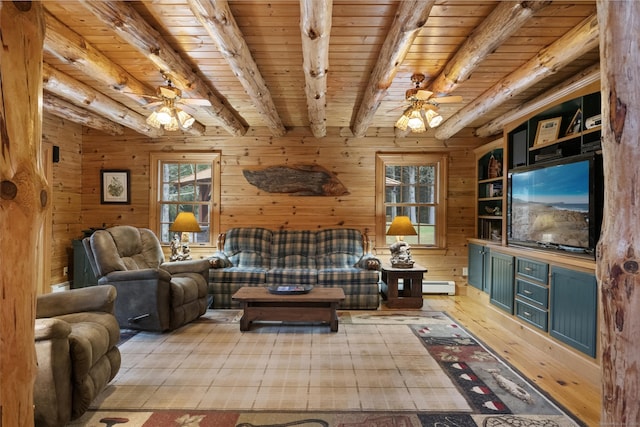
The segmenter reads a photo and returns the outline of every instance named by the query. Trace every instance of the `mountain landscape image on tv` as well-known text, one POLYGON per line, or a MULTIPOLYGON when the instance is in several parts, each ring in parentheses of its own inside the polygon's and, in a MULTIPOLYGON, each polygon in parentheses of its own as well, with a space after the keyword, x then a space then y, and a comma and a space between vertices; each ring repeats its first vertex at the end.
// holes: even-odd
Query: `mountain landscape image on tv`
POLYGON ((543 245, 553 245, 568 250, 591 249, 589 236, 590 164, 588 160, 556 165, 512 174, 511 189, 511 234, 510 238, 511 242, 543 245))

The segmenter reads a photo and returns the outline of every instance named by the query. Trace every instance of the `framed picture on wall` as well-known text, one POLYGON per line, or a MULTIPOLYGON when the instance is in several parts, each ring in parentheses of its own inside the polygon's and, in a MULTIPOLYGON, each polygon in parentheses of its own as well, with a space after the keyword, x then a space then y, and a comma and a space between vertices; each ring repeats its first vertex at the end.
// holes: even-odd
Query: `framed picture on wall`
POLYGON ((544 120, 540 120, 538 123, 537 131, 535 140, 534 145, 538 145, 553 141, 558 139, 559 130, 562 117, 557 117, 550 119, 544 120))
POLYGON ((130 204, 130 170, 101 170, 101 204, 130 204))

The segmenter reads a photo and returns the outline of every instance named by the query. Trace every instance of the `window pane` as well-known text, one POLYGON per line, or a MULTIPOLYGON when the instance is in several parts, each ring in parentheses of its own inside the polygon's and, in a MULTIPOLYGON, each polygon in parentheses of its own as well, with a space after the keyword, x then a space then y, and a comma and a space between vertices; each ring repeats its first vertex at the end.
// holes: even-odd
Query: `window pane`
MULTIPOLYGON (((438 181, 440 170, 441 155, 436 156, 422 155, 410 159, 406 154, 398 158, 403 164, 393 165, 393 156, 389 155, 384 163, 385 181, 384 195, 385 231, 395 217, 401 215, 409 217, 418 234, 414 236, 404 236, 404 240, 411 245, 437 246, 437 231, 440 205, 438 187, 438 181)), ((390 244, 396 241, 396 236, 385 236, 385 241, 390 244)))

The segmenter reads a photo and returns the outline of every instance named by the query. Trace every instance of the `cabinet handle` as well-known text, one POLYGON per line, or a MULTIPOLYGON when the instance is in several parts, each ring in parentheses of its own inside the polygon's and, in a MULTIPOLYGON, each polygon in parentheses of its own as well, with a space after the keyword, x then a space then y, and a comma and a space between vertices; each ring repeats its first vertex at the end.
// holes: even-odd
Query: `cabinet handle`
POLYGON ((525 267, 524 270, 528 272, 532 271, 534 270, 530 267, 525 267))
POLYGON ((529 290, 525 289, 523 291, 524 294, 530 295, 533 293, 529 290))
POLYGON ((526 311, 524 311, 523 314, 525 317, 531 317, 531 313, 530 313, 526 311))

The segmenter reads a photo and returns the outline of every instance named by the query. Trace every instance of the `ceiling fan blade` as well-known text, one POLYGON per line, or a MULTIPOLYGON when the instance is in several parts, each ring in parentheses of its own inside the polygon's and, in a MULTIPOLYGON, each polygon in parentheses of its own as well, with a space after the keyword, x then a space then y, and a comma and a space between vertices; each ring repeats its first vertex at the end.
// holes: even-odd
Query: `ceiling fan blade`
POLYGON ((463 101, 463 98, 460 96, 443 96, 445 97, 440 97, 432 98, 429 100, 436 104, 455 103, 459 103, 463 101))
POLYGON ((147 104, 142 107, 146 108, 154 108, 158 106, 163 104, 163 101, 157 101, 155 102, 154 102, 147 104))
POLYGON ((185 105, 200 106, 210 106, 212 105, 210 101, 206 99, 188 98, 182 98, 177 102, 185 105))
POLYGON ((433 92, 426 90, 421 89, 416 92, 415 97, 418 100, 424 100, 422 101, 429 99, 433 94, 433 92))

